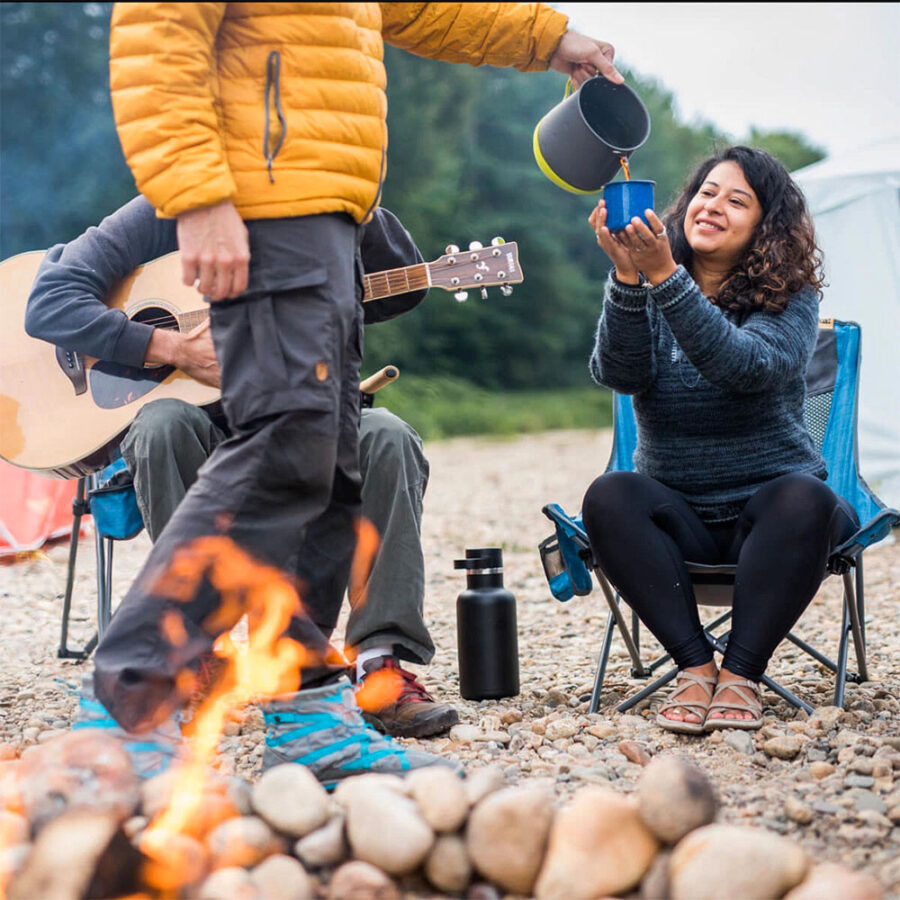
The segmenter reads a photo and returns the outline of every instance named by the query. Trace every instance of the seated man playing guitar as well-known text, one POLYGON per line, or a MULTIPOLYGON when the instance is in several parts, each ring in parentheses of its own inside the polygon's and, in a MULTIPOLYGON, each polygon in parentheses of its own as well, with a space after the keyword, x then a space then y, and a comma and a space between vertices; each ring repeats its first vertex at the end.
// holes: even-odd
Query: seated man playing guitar
MULTIPOLYGON (((420 540, 422 501, 429 470, 419 436, 409 425, 385 409, 362 408, 360 430, 360 462, 362 477, 362 515, 375 525, 382 540, 366 586, 352 586, 345 645, 356 652, 356 678, 362 682, 373 670, 395 668, 404 681, 401 694, 390 706, 364 714, 377 729, 394 736, 426 736, 444 731, 459 720, 454 708, 436 703, 410 672, 400 668, 399 659, 427 665, 435 651, 423 618, 424 564, 420 540)), ((111 290, 138 267, 177 250, 175 220, 158 218, 149 202, 140 195, 69 243, 53 246, 40 264, 27 305, 25 327, 28 334, 71 352, 138 369, 155 364, 175 367, 203 384, 219 388, 220 374, 207 319, 186 333, 132 318, 104 303, 111 290)), ((137 502, 150 538, 155 541, 212 451, 230 434, 218 401, 202 407, 171 397, 141 404, 121 443, 121 452, 134 481, 137 502)), ((415 265, 424 259, 395 215, 378 208, 364 233, 360 254, 367 273, 415 265)), ((387 320, 418 305, 428 288, 366 302, 365 324, 387 320)), ((315 622, 328 634, 337 623, 315 616, 316 575, 327 567, 313 558, 297 560, 296 570, 312 596, 303 597, 315 622)))

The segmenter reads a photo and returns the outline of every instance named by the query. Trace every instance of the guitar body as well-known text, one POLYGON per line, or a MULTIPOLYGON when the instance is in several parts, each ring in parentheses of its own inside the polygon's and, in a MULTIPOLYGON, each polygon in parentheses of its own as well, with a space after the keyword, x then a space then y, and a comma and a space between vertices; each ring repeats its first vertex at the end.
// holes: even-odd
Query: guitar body
MULTIPOLYGON (((79 477, 99 470, 110 462, 119 443, 141 407, 153 401, 170 397, 199 406, 208 406, 220 400, 220 390, 203 385, 170 366, 131 368, 65 351, 45 341, 29 337, 24 329, 27 300, 45 251, 31 251, 0 262, 2 325, 0 329, 0 458, 20 467, 61 478, 79 477)), ((516 245, 496 238, 489 248, 474 241, 465 252, 452 245, 437 261, 366 274, 363 302, 431 287, 454 292, 458 301, 466 298, 466 289, 480 288, 487 297, 487 287, 499 285, 506 296, 523 278, 516 245)), ((196 288, 182 285, 180 253, 175 252, 142 265, 120 282, 105 301, 108 306, 122 311, 130 318, 158 326, 190 331, 208 317, 208 310, 196 288)))
MULTIPOLYGON (((107 465, 136 414, 146 403, 165 398, 176 398, 198 406, 207 406, 221 399, 219 389, 203 385, 172 367, 131 368, 59 351, 51 343, 29 337, 24 330, 26 304, 37 270, 46 252, 34 251, 13 256, 0 264, 0 283, 3 287, 2 314, 3 326, 0 330, 0 457, 15 465, 55 477, 68 478, 89 474, 107 465)), ((131 318, 176 327, 175 317, 197 311, 204 303, 195 288, 182 285, 179 253, 172 253, 143 265, 117 285, 106 302, 131 318)))

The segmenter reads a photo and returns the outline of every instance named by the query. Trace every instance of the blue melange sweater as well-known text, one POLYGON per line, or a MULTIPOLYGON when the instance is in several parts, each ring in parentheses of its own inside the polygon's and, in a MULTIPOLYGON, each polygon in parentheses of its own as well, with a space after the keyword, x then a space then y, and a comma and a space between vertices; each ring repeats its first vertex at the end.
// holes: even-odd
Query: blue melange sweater
POLYGON ((682 266, 667 281, 650 288, 622 285, 610 275, 589 368, 597 383, 633 397, 638 437, 634 468, 681 493, 706 522, 733 520, 749 497, 765 482, 788 472, 804 472, 825 479, 827 469, 804 424, 805 372, 815 347, 818 324, 818 298, 812 287, 792 295, 783 313, 723 311, 708 300, 682 266))

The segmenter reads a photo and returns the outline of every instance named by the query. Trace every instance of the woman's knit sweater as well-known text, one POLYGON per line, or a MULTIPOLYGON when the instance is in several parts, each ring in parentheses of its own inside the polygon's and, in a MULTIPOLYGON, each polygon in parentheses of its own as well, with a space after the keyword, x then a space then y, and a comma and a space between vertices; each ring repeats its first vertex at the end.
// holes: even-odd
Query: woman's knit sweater
POLYGON ((681 493, 705 522, 726 521, 735 518, 748 498, 764 483, 788 472, 804 472, 825 479, 827 469, 804 424, 805 372, 815 347, 818 323, 818 298, 812 287, 791 295, 784 313, 724 311, 711 303, 682 266, 666 281, 651 288, 623 285, 610 276, 590 364, 591 375, 599 384, 632 396, 637 428, 636 469, 681 493))

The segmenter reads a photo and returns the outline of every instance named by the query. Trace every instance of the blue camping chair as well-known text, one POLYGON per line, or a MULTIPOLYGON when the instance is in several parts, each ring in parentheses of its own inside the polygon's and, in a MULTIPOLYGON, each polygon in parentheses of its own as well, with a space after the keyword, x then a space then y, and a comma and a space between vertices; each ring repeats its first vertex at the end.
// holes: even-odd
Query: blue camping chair
POLYGON ((69 553, 67 579, 63 605, 60 643, 57 654, 59 658, 85 660, 91 655, 111 618, 113 542, 117 540, 128 540, 138 535, 144 526, 138 507, 131 477, 122 458, 118 456, 112 463, 99 472, 79 479, 73 504, 73 522, 69 553), (97 631, 81 650, 68 648, 68 630, 81 519, 88 512, 92 515, 94 522, 97 577, 97 631))
MULTIPOLYGON (((835 674, 834 705, 843 707, 846 682, 859 683, 868 680, 865 644, 863 550, 886 537, 900 519, 899 511, 885 507, 858 473, 857 420, 860 360, 860 326, 854 322, 821 319, 817 346, 806 375, 807 395, 804 410, 806 425, 828 466, 827 484, 854 507, 862 527, 831 553, 826 572, 843 578, 843 623, 836 662, 790 632, 786 638, 835 674), (847 671, 850 636, 854 644, 857 672, 847 671)), ((640 655, 640 621, 632 611, 630 628, 618 596, 592 558, 589 542, 580 515, 568 515, 557 503, 544 506, 543 512, 555 525, 555 533, 541 543, 539 549, 551 592, 560 602, 592 592, 592 570, 610 607, 590 703, 590 712, 597 712, 614 630, 619 630, 631 658, 633 677, 648 678, 671 659, 668 653, 645 665, 640 655)), ((730 607, 704 627, 708 640, 720 654, 725 650, 728 634, 715 635, 715 629, 730 619, 735 569, 733 565, 712 566, 687 562, 698 605, 730 607)), ((630 396, 613 394, 613 446, 606 472, 633 471, 633 456, 638 438, 630 396)), ((623 713, 676 677, 678 668, 673 668, 616 707, 623 713)), ((790 703, 811 713, 812 707, 766 675, 762 683, 790 703)))

